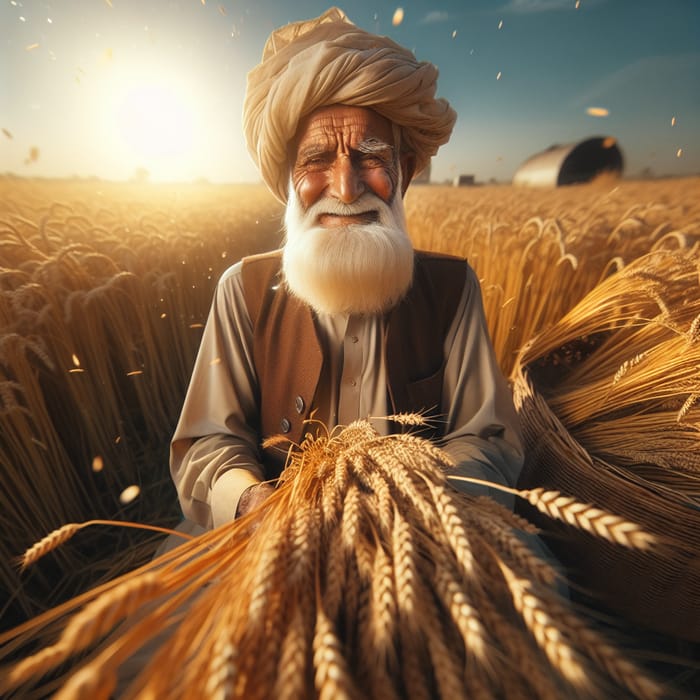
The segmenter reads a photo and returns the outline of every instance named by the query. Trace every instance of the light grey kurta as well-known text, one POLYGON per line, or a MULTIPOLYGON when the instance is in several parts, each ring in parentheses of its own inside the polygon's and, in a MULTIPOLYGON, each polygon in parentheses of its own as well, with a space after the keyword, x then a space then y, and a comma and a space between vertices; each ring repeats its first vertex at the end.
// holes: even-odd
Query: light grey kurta
MULTIPOLYGON (((263 468, 259 461, 259 436, 253 428, 260 410, 255 401, 257 381, 253 361, 253 329, 245 304, 240 262, 228 269, 219 280, 179 421, 171 445, 171 472, 185 516, 206 528, 216 527, 233 518, 241 494, 247 487, 264 479, 263 468)), ((471 268, 467 268, 467 279, 455 317, 444 342, 445 368, 441 412, 446 424, 442 446, 458 465, 455 474, 475 477, 514 487, 522 466, 523 457, 518 420, 513 405, 511 392, 497 365, 485 321, 479 283, 471 268)), ((384 357, 384 319, 380 316, 315 316, 327 364, 314 403, 314 416, 330 428, 363 418, 387 415, 386 367, 384 357)), ((454 487, 474 493, 485 493, 483 489, 453 480, 454 487)), ((371 420, 381 434, 388 432, 385 420, 371 420)), ((512 498, 492 490, 491 495, 512 506, 512 498)))

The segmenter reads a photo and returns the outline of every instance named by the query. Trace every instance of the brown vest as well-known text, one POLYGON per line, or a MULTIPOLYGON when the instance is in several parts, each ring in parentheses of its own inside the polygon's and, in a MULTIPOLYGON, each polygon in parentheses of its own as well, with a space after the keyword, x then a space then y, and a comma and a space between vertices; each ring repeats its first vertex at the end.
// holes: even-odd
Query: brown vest
MULTIPOLYGON (((242 272, 246 304, 254 329, 253 357, 259 385, 261 414, 260 432, 263 439, 280 433, 297 444, 302 440, 323 365, 323 356, 310 307, 287 292, 281 278, 281 250, 244 258, 242 272)), ((393 413, 421 412, 434 414, 440 407, 445 360, 443 350, 444 340, 454 317, 465 281, 467 264, 464 259, 434 253, 416 252, 413 284, 403 300, 387 314, 385 354, 388 378, 388 405, 393 413)), ((264 458, 276 477, 283 466, 284 455, 279 449, 267 450, 264 458)), ((422 434, 431 438, 441 433, 438 426, 422 434)))

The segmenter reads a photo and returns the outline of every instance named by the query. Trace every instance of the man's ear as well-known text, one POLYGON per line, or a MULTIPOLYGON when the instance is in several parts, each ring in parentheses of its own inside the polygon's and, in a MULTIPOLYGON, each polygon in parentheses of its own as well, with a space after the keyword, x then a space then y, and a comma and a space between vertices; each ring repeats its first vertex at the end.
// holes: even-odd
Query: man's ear
POLYGON ((407 152, 400 155, 400 165, 402 177, 402 188, 401 196, 405 195, 406 190, 412 179, 415 172, 416 164, 416 158, 414 153, 410 152, 407 152))

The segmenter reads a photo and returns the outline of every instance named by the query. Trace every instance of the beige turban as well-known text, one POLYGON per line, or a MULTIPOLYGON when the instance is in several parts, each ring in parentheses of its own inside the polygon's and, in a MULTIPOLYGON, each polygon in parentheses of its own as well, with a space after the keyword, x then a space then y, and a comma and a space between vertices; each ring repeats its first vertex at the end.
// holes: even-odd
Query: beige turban
POLYGON ((272 193, 282 202, 286 202, 289 178, 288 148, 302 118, 320 107, 337 104, 371 108, 402 128, 402 147, 415 153, 418 171, 424 168, 440 146, 448 141, 457 115, 445 100, 434 97, 438 72, 432 63, 418 61, 412 53, 388 38, 369 33, 354 25, 340 9, 332 8, 316 19, 289 24, 273 32, 266 43, 261 63, 248 73, 246 97, 243 112, 243 124, 248 149, 272 193))

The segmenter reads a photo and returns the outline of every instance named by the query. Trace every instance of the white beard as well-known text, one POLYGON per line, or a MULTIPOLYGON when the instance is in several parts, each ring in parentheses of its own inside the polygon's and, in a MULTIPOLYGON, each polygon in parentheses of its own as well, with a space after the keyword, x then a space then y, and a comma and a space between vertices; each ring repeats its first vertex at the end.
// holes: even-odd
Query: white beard
POLYGON ((283 252, 283 269, 287 287, 291 293, 310 305, 317 313, 368 314, 384 313, 399 302, 411 285, 413 274, 413 246, 407 234, 403 201, 397 192, 390 206, 372 193, 365 193, 352 205, 345 205, 332 198, 321 199, 305 211, 296 196, 295 189, 291 187, 285 214, 286 241, 283 252), (379 212, 378 222, 325 228, 315 224, 319 215, 326 212, 345 216, 369 211, 375 210, 379 212))

